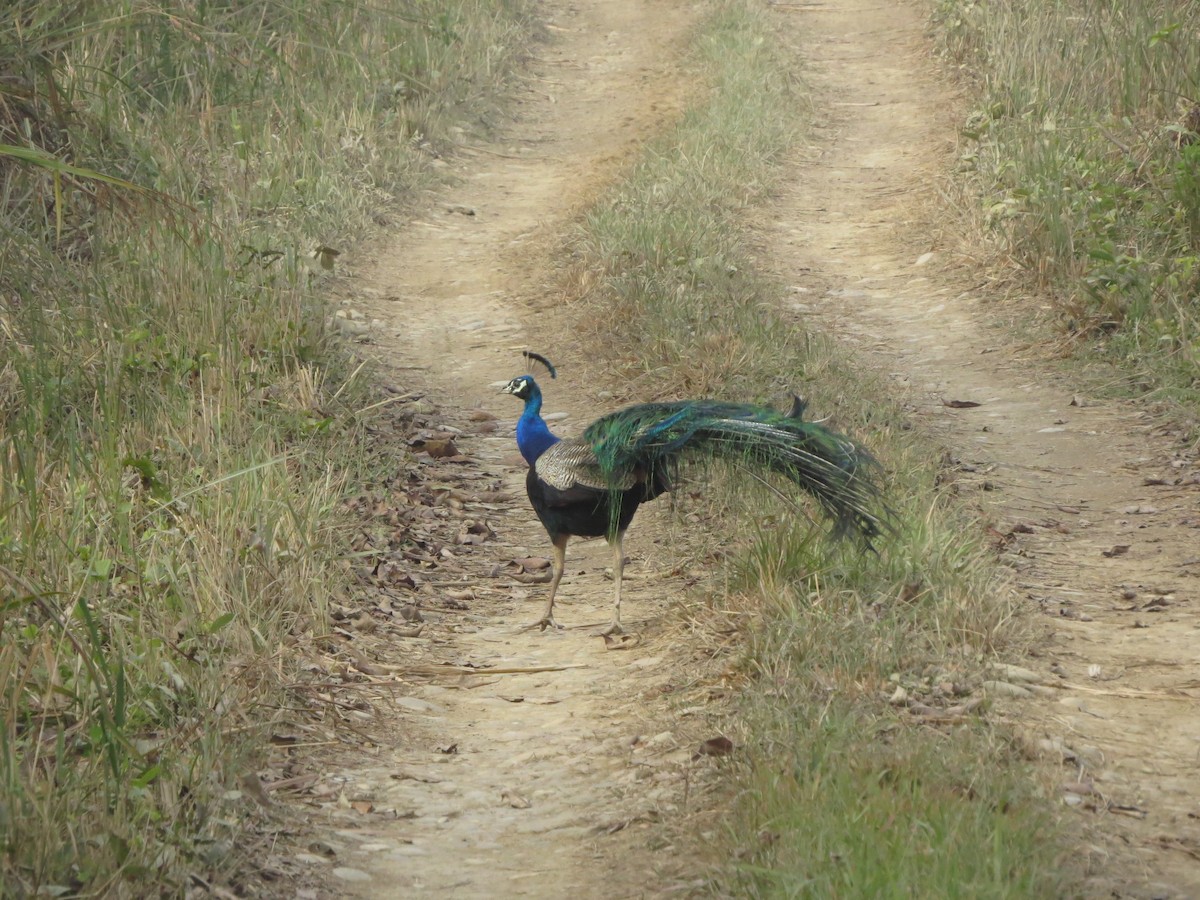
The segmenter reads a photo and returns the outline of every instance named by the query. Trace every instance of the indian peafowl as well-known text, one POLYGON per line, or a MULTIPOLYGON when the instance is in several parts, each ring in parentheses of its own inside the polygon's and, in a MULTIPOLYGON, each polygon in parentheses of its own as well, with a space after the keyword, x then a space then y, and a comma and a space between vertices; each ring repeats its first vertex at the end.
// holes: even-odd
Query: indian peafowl
MULTIPOLYGON (((561 439, 552 433, 541 415, 542 393, 531 375, 519 375, 501 389, 525 402, 515 430, 519 450, 530 466, 526 481, 529 500, 551 539, 554 550, 549 596, 543 617, 531 626, 560 628, 553 615, 555 597, 563 572, 569 538, 605 536, 613 549, 614 617, 604 634, 620 634, 621 588, 624 561, 622 539, 639 505, 671 490, 680 462, 720 458, 746 470, 760 481, 765 473, 781 476, 811 494, 833 522, 836 535, 856 534, 868 547, 885 526, 874 460, 856 444, 816 423, 803 421, 804 403, 797 397, 787 415, 764 407, 706 399, 633 405, 593 421, 579 438, 561 439)), ((525 357, 542 363, 553 378, 555 370, 544 357, 527 352, 525 357)))

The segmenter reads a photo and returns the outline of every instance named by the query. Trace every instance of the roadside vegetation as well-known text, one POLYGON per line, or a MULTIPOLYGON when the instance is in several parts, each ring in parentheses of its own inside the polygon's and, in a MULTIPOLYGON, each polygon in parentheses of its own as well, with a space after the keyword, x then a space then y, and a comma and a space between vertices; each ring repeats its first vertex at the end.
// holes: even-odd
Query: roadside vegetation
POLYGON ((238 885, 251 873, 254 763, 298 668, 297 647, 324 630, 323 604, 339 574, 339 505, 348 481, 373 462, 360 439, 368 396, 360 368, 337 338, 319 293, 337 255, 415 187, 429 180, 438 155, 496 93, 529 34, 522 0, 421 0, 376 4, 347 0, 163 3, 117 0, 62 4, 17 0, 0 5, 0 896, 174 896, 211 882, 238 885))
POLYGON ((938 482, 930 461, 940 455, 910 424, 876 379, 785 310, 783 286, 754 265, 752 220, 769 198, 786 153, 804 133, 807 98, 795 57, 767 11, 741 0, 722 0, 697 40, 695 66, 711 78, 711 91, 688 111, 676 129, 651 145, 623 184, 591 210, 575 241, 581 272, 575 329, 588 352, 616 371, 610 389, 641 398, 710 395, 779 403, 796 390, 837 427, 865 439, 887 467, 897 528, 872 553, 850 544, 834 547, 784 510, 763 517, 771 499, 721 490, 709 498, 710 527, 733 556, 723 608, 745 609, 753 623, 743 667, 744 688, 735 718, 737 753, 731 759, 733 811, 725 821, 729 868, 719 875, 723 895, 844 897, 1060 896, 1065 889, 1050 804, 1039 795, 1037 778, 973 695, 991 666, 1023 639, 977 522, 938 482))
POLYGON ((934 5, 938 36, 947 58, 960 67, 975 91, 974 110, 963 125, 962 167, 975 178, 966 212, 975 222, 975 248, 990 247, 994 269, 1013 278, 1013 287, 1052 297, 1060 324, 1086 350, 1102 349, 1135 371, 1134 385, 1200 409, 1200 131, 1200 6, 1179 0, 1140 3, 1019 0, 1013 3, 980 3, 973 0, 938 0, 934 5))

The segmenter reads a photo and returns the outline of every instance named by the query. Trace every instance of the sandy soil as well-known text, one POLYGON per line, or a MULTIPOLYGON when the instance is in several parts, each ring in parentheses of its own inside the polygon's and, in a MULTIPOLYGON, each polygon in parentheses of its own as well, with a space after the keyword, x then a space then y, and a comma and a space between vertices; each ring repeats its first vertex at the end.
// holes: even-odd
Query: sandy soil
MULTIPOLYGON (((633 897, 685 892, 695 883, 694 844, 679 839, 706 807, 715 762, 694 752, 708 732, 706 703, 719 696, 719 667, 709 651, 663 631, 658 621, 686 590, 671 554, 658 552, 669 525, 662 514, 641 513, 628 542, 626 613, 643 634, 639 646, 613 651, 594 633, 609 613, 608 549, 601 543, 573 544, 561 593, 562 634, 518 631, 538 616, 545 586, 508 576, 512 560, 549 554, 546 538, 526 505, 510 427, 519 409, 494 386, 525 369, 517 354, 553 315, 559 234, 644 140, 681 109, 688 76, 676 59, 698 10, 671 0, 546 0, 547 38, 531 68, 516 119, 497 142, 478 142, 451 164, 458 179, 389 242, 350 287, 349 305, 378 321, 373 346, 403 385, 426 394, 415 424, 454 434, 462 458, 428 460, 429 474, 457 486, 459 503, 442 510, 446 527, 476 526, 486 539, 454 548, 460 566, 443 584, 427 584, 425 630, 393 656, 409 686, 395 705, 395 740, 344 766, 347 795, 370 797, 375 813, 330 835, 346 891, 372 897, 633 897), (417 663, 457 665, 444 676, 415 675, 417 663), (462 599, 458 611, 439 603, 448 593, 462 599)), ((924 225, 934 185, 954 158, 956 97, 929 61, 920 14, 908 5, 829 0, 776 6, 808 47, 819 125, 765 226, 764 256, 793 287, 795 307, 893 377, 919 420, 953 449, 960 489, 989 510, 1026 611, 1044 632, 1036 658, 1016 661, 1037 674, 1008 712, 1021 722, 1030 750, 1061 757, 1064 808, 1084 826, 1092 896, 1200 896, 1200 819, 1195 772, 1200 739, 1200 663, 1194 648, 1200 568, 1200 470, 1149 409, 1115 402, 1090 403, 1068 377, 1015 343, 955 245, 924 225), (975 400, 975 408, 950 408, 951 400, 975 400)), ((592 388, 563 378, 549 392, 555 427, 570 434, 607 407, 592 388)))

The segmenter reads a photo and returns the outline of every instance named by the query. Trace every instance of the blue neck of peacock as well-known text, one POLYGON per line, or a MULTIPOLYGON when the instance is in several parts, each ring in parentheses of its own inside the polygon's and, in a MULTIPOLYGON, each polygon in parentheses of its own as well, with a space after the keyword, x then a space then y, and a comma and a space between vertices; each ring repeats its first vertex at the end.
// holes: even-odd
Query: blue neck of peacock
POLYGON ((516 438, 519 450, 528 464, 532 466, 543 452, 559 440, 550 430, 541 416, 542 398, 539 388, 531 382, 531 395, 526 399, 523 412, 517 423, 516 430, 516 438))

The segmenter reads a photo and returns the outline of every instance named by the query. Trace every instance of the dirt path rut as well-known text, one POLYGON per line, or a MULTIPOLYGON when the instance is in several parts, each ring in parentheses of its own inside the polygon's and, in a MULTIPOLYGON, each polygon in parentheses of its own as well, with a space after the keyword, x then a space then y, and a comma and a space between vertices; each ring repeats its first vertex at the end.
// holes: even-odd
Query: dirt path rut
MULTIPOLYGON (((553 310, 556 257, 562 230, 651 133, 678 114, 684 84, 676 58, 697 10, 685 3, 620 1, 576 4, 549 2, 543 8, 547 34, 526 76, 515 119, 495 142, 472 138, 455 165, 456 184, 442 191, 352 283, 348 305, 374 320, 374 350, 404 388, 421 390, 425 429, 454 431, 462 459, 422 461, 431 477, 457 486, 457 520, 486 540, 450 548, 460 573, 422 597, 425 632, 405 642, 406 688, 396 745, 343 772, 348 796, 369 797, 374 808, 397 818, 337 832, 338 873, 361 897, 631 897, 668 891, 687 882, 681 854, 663 821, 685 817, 698 767, 690 731, 703 715, 673 713, 697 686, 680 680, 681 654, 656 622, 683 589, 652 554, 662 515, 646 510, 629 542, 624 617, 639 633, 633 646, 611 648, 596 634, 611 616, 610 554, 604 542, 572 543, 556 616, 565 632, 520 631, 542 613, 545 572, 514 573, 513 560, 549 556, 548 538, 528 507, 512 429, 521 407, 495 385, 527 370, 520 353, 537 335, 538 310, 553 310), (468 674, 416 677, 413 666, 448 664, 468 674)), ((564 377, 547 388, 547 416, 560 434, 572 434, 595 414, 597 401, 585 385, 564 377)), ((554 347, 533 346, 566 367, 554 347)))

